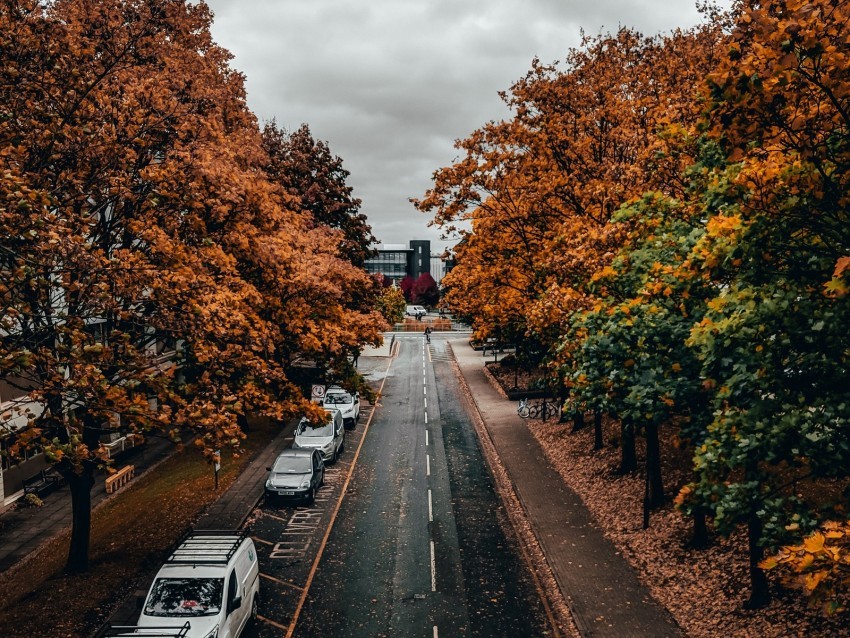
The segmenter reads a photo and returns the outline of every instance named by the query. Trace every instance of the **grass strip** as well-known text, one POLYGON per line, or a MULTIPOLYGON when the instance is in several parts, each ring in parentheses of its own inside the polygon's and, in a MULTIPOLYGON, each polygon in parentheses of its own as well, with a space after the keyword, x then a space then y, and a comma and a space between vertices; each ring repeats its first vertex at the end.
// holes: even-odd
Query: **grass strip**
POLYGON ((271 422, 252 427, 249 438, 243 442, 243 453, 238 458, 226 459, 219 474, 219 491, 215 493, 212 467, 194 450, 188 448, 177 452, 150 472, 130 483, 118 496, 106 502, 92 512, 90 568, 87 574, 69 575, 62 573, 67 556, 70 529, 55 537, 31 560, 10 579, 0 579, 0 634, 6 638, 73 638, 89 635, 98 628, 129 593, 146 584, 137 582, 141 574, 159 565, 172 545, 197 519, 204 509, 229 487, 255 453, 262 449, 277 431, 271 422))

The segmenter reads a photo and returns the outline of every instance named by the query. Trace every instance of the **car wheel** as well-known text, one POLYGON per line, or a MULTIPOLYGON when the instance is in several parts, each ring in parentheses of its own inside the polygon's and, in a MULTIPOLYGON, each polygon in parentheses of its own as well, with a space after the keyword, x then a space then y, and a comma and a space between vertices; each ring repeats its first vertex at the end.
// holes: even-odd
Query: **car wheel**
POLYGON ((323 467, 319 484, 319 487, 323 487, 325 483, 325 474, 324 469, 323 467))
POLYGON ((258 615, 259 615, 258 610, 258 596, 255 595, 252 601, 251 609, 250 614, 250 622, 256 623, 258 615))
POLYGON ((308 496, 308 504, 310 505, 314 504, 315 500, 316 493, 316 489, 315 487, 310 490, 310 492, 308 496))
POLYGON ((343 440, 338 450, 338 456, 340 456, 345 450, 345 440, 343 437, 343 440))

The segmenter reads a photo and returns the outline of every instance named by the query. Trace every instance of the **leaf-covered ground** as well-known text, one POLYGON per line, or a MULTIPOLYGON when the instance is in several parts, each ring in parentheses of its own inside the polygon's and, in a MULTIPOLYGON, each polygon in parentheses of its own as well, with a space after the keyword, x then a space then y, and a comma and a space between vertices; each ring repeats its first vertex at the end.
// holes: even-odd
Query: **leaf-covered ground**
MULTIPOLYGON (((817 609, 809 609, 798 593, 772 582, 773 601, 766 609, 746 612, 742 606, 749 592, 745 535, 739 533, 727 539, 713 537, 711 546, 703 551, 685 548, 690 535, 690 523, 670 505, 652 513, 648 530, 642 530, 643 477, 639 474, 618 476, 619 449, 614 445, 619 425, 604 421, 606 447, 601 451, 593 452, 592 420, 588 420, 588 427, 573 433, 571 423, 528 421, 528 426, 567 485, 580 495, 604 533, 632 564, 658 601, 667 607, 690 638, 715 638, 720 635, 741 638, 772 638, 830 636, 847 636, 849 620, 846 615, 827 618, 817 609)), ((671 498, 689 478, 689 457, 685 451, 674 455, 667 446, 664 457, 665 486, 671 498)), ((502 382, 511 386, 514 372, 505 370, 502 382)), ((494 377, 502 376, 497 366, 487 366, 494 377)), ((644 452, 638 448, 639 460, 644 452)))

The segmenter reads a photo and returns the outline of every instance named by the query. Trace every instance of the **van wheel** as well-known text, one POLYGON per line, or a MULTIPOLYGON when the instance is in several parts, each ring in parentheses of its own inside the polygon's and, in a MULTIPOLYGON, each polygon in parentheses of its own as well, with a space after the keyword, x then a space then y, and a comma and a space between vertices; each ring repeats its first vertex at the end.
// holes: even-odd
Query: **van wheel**
POLYGON ((250 621, 256 623, 258 615, 258 596, 255 596, 252 601, 252 604, 250 614, 250 621))

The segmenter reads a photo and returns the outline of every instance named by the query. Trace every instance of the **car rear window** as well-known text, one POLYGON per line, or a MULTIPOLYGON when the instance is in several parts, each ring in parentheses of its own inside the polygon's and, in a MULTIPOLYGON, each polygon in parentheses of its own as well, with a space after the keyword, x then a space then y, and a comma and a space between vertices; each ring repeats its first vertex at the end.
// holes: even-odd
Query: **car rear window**
POLYGON ((145 608, 145 614, 152 616, 177 617, 217 615, 221 609, 223 598, 224 578, 157 578, 153 586, 145 608))
POLYGON ((327 404, 347 404, 352 402, 352 398, 350 394, 344 393, 338 393, 326 395, 324 403, 327 404))

